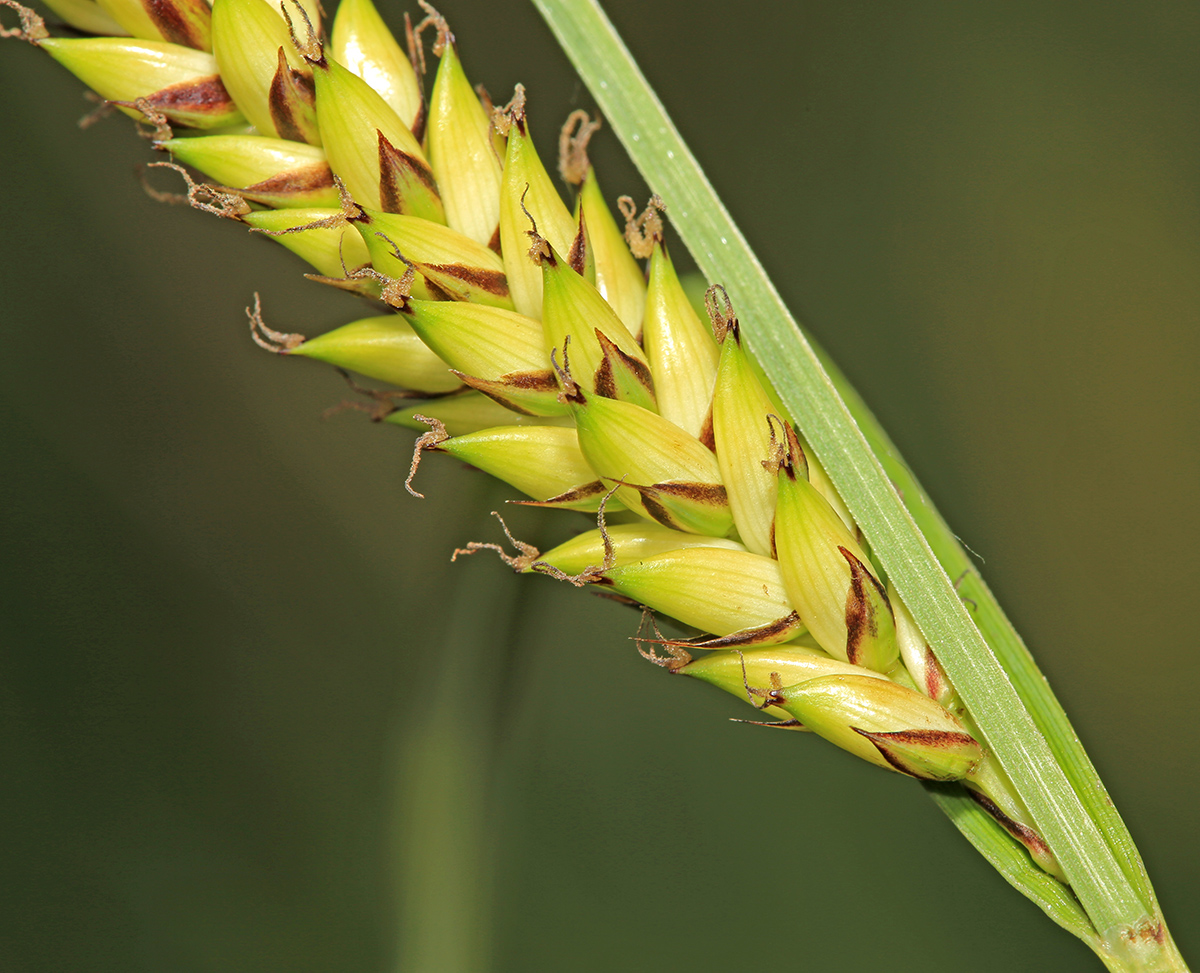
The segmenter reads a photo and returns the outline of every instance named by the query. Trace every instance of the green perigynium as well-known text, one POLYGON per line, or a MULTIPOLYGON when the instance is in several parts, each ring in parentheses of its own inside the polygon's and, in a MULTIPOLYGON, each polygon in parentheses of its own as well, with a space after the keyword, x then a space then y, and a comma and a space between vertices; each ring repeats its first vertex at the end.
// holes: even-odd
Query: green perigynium
POLYGON ((375 314, 311 339, 271 330, 255 309, 255 340, 279 355, 312 358, 396 387, 375 397, 389 422, 420 431, 413 468, 424 450, 449 454, 508 483, 530 503, 598 514, 599 526, 544 554, 523 547, 512 566, 620 595, 698 631, 693 640, 661 639, 643 654, 672 672, 711 682, 786 729, 807 730, 880 767, 925 780, 961 783, 1042 869, 1065 883, 1064 872, 889 579, 824 471, 805 448, 804 433, 742 344, 742 323, 721 291, 710 290, 711 329, 686 298, 667 253, 658 200, 640 218, 624 199, 625 234, 605 202, 585 148, 595 125, 576 112, 562 135, 559 172, 578 189, 573 207, 564 203, 532 141, 523 88, 499 111, 473 91, 448 23, 433 9, 415 36, 432 27, 439 64, 428 99, 419 73, 424 50, 403 51, 368 0, 345 0, 326 43, 317 11, 289 0, 214 0, 175 0, 171 7, 105 0, 95 9, 59 0, 62 17, 84 32, 123 29, 129 36, 58 39, 23 9, 23 35, 127 112, 157 126, 155 148, 217 183, 189 197, 287 246, 310 264, 317 278, 375 301, 375 314), (170 126, 223 131, 202 137, 163 132, 170 126))

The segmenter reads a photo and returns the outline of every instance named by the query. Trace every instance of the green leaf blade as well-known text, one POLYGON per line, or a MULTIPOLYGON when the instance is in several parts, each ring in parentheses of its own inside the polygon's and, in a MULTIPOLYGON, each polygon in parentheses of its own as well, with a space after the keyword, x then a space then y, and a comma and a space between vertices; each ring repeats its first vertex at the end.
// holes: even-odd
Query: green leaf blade
MULTIPOLYGON (((722 282, 737 306, 754 351, 787 407, 792 410, 928 640, 937 647, 940 660, 1072 881, 1072 888, 1097 929, 1114 932, 1157 915, 1153 894, 1134 845, 1062 711, 1028 653, 976 573, 966 594, 977 601, 978 629, 949 579, 972 564, 856 394, 850 410, 838 394, 838 385, 822 365, 604 14, 592 0, 534 0, 652 189, 667 201, 672 222, 707 277, 722 282)), ((1021 888, 1045 909, 1045 900, 1021 888)))

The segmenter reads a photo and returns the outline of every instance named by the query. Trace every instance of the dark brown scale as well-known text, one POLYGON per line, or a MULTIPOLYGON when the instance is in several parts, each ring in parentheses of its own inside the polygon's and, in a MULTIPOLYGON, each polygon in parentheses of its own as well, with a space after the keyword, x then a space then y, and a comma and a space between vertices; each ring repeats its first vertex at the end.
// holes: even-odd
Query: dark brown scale
MULTIPOLYGON (((602 481, 596 480, 542 501, 513 501, 517 504, 535 506, 560 506, 590 499, 596 496, 608 492, 602 481)), ((601 579, 594 583, 612 584, 606 579, 601 579)))
POLYGON ((1048 846, 1042 838, 1030 828, 1015 821, 1009 817, 990 799, 974 790, 968 789, 967 793, 974 800, 1007 831, 1016 839, 1029 847, 1037 849, 1040 854, 1044 856, 1049 855, 1050 851, 1048 846))
POLYGON ((495 271, 458 264, 420 264, 422 268, 427 268, 462 281, 472 287, 500 297, 509 297, 509 291, 506 275, 501 271, 495 271))
POLYGON ((469 386, 479 391, 514 413, 531 416, 536 413, 510 399, 506 393, 521 386, 509 384, 502 380, 498 381, 488 380, 473 376, 469 376, 455 370, 451 370, 457 375, 469 386))
POLYGON ((886 594, 871 572, 867 570, 857 558, 844 547, 839 546, 838 550, 848 562, 851 572, 851 582, 846 601, 845 618, 847 629, 847 659, 854 664, 859 664, 860 649, 864 639, 878 636, 878 626, 873 603, 867 598, 865 585, 869 583, 887 604, 886 594))
POLYGON ((167 41, 195 49, 205 49, 209 31, 200 29, 202 24, 206 28, 211 21, 211 9, 201 0, 143 0, 143 6, 151 21, 167 41))
POLYGON ((315 91, 311 78, 293 70, 288 63, 282 45, 278 50, 278 64, 268 92, 268 105, 272 120, 280 138, 301 142, 309 141, 307 128, 311 128, 315 102, 315 91))
POLYGON ((147 100, 153 108, 166 113, 177 113, 218 115, 232 112, 236 107, 218 75, 208 77, 168 86, 147 96, 147 100))
POLYGON ((653 378, 648 366, 638 359, 625 353, 597 327, 594 332, 603 352, 604 357, 594 376, 594 387, 596 392, 603 397, 615 399, 621 397, 616 382, 616 371, 613 360, 618 361, 624 370, 632 374, 639 383, 652 395, 654 394, 653 378))
POLYGON ((686 644, 705 649, 717 649, 768 644, 775 644, 779 636, 794 631, 803 624, 797 612, 794 611, 788 615, 764 625, 732 633, 725 636, 686 644))
POLYGON ((289 171, 262 181, 242 190, 243 194, 274 195, 295 195, 308 193, 334 187, 333 175, 330 167, 324 163, 317 163, 312 165, 289 171))
POLYGON ((711 406, 706 416, 698 437, 699 441, 711 451, 715 454, 715 432, 713 422, 713 414, 711 406))
POLYGON ((395 148, 382 132, 378 130, 378 146, 380 170, 380 206, 385 213, 404 213, 404 187, 415 180, 436 197, 438 191, 433 175, 427 166, 413 157, 395 148))
POLYGON ((869 732, 853 727, 853 731, 868 739, 888 764, 901 773, 923 779, 956 779, 931 774, 927 771, 918 772, 906 762, 901 754, 890 749, 889 743, 941 749, 957 749, 977 743, 972 736, 961 732, 917 729, 885 732, 869 732))
POLYGON ((728 501, 726 488, 722 485, 697 482, 664 482, 653 486, 649 488, 659 493, 688 500, 695 503, 716 506, 726 506, 728 501))
POLYGON ((588 243, 583 219, 581 214, 577 232, 572 242, 568 255, 568 263, 574 271, 582 276, 585 270, 587 261, 587 247, 588 243))

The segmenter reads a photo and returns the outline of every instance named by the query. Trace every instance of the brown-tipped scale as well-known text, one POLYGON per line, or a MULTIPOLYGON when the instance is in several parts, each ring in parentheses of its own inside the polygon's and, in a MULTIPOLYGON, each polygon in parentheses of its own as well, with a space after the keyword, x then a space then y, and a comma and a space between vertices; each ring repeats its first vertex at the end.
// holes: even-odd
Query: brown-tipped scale
POLYGON ((439 223, 445 223, 444 211, 433 174, 419 142, 395 111, 367 82, 330 58, 321 56, 311 58, 316 97, 316 113, 325 149, 332 167, 359 204, 386 212, 407 214, 439 223))
POLYGON ((136 118, 143 117, 133 103, 145 98, 149 107, 176 124, 203 129, 236 125, 246 121, 218 73, 218 65, 211 54, 163 41, 110 37, 84 38, 46 38, 34 42, 103 98, 120 104, 122 111, 136 118))
POLYGON ((829 504, 807 480, 803 450, 790 426, 784 426, 785 440, 778 464, 778 494, 772 538, 788 593, 817 642, 834 657, 886 673, 897 662, 898 652, 891 609, 886 594, 865 553, 829 504))
POLYGON ((567 395, 579 432, 580 446, 592 467, 617 490, 617 495, 630 509, 649 519, 675 529, 716 536, 728 535, 733 525, 715 457, 705 446, 672 423, 637 405, 582 392, 572 383, 567 395))
POLYGON ((563 415, 568 407, 559 400, 557 382, 545 350, 540 323, 515 312, 485 305, 460 302, 411 300, 402 308, 414 329, 428 345, 461 374, 462 380, 515 411, 544 415, 563 415))
POLYGON ((211 34, 211 10, 205 0, 98 0, 98 5, 129 34, 142 39, 159 40, 208 52, 212 51, 211 34))
MULTIPOLYGON (((236 101, 259 134, 320 145, 314 106, 311 71, 296 49, 288 24, 277 7, 263 0, 214 0, 212 29, 214 53, 224 82, 236 101)), ((296 16, 296 29, 302 38, 306 33, 306 25, 296 16)))
POLYGON ((880 767, 923 779, 944 781, 959 780, 969 775, 983 758, 984 750, 953 715, 920 693, 867 674, 827 675, 769 691, 765 698, 832 743, 880 767))
POLYGON ((603 572, 602 579, 620 593, 699 630, 721 638, 703 644, 723 647, 782 644, 804 635, 805 628, 786 595, 777 561, 746 551, 730 550, 707 546, 695 546, 628 561, 603 572))
POLYGON ((166 140, 154 144, 156 148, 170 153, 174 159, 196 169, 247 199, 274 207, 338 207, 339 200, 330 168, 322 148, 305 143, 261 136, 241 135, 213 135, 166 140))
POLYGON ((352 220, 367 247, 376 270, 393 277, 402 277, 410 264, 433 288, 432 297, 474 302, 509 309, 512 303, 502 260, 495 252, 445 225, 415 216, 364 209, 352 220))
POLYGON ((557 250, 548 244, 546 250, 539 252, 544 285, 543 294, 542 323, 547 352, 564 349, 573 377, 587 392, 632 403, 656 412, 653 380, 644 352, 613 310, 595 288, 567 265, 557 250))

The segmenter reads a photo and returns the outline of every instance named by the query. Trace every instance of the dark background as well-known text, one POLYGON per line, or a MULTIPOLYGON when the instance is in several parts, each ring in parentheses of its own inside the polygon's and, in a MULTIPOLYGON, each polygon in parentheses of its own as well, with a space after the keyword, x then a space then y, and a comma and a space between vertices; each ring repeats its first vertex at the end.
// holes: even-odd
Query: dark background
MULTIPOLYGON (((438 456, 421 471, 425 502, 402 492, 412 435, 352 413, 321 419, 346 391, 331 371, 270 358, 248 342, 242 309, 260 289, 271 324, 312 334, 368 313, 350 298, 303 281, 293 257, 229 223, 149 201, 133 171, 151 155, 119 116, 80 133, 81 86, 39 52, 11 40, 0 45, 0 170, 3 186, 0 364, 0 725, 3 736, 1 964, 6 971, 428 971, 851 969, 1096 970, 1100 964, 995 876, 913 783, 860 764, 814 739, 727 724, 738 703, 647 666, 631 648, 632 614, 544 578, 517 579, 492 558, 448 562, 456 544, 499 536, 488 514, 512 494, 438 456)), ((1200 956, 1197 719, 1200 280, 1200 8, 1189 2, 772 3, 747 11, 713 3, 621 0, 609 10, 791 305, 852 377, 967 544, 1041 661, 1138 841, 1183 952, 1200 956)), ((567 110, 590 103, 531 7, 447 2, 468 72, 501 99, 523 80, 544 153, 567 110)), ((608 194, 645 194, 609 133, 594 150, 608 194)), ((583 520, 513 515, 520 536, 546 544, 583 520)))

